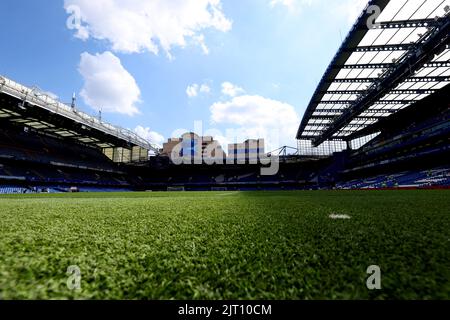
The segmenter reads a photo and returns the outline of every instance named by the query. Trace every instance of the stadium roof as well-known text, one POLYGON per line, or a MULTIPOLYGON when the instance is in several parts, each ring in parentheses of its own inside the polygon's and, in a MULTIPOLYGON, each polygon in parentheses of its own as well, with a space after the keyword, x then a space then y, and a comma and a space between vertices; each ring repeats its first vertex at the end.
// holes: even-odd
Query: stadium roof
POLYGON ((102 148, 117 147, 124 147, 128 148, 136 146, 157 152, 157 147, 152 144, 131 131, 105 122, 77 110, 73 107, 62 103, 51 97, 48 94, 37 88, 29 88, 19 84, 9 79, 0 76, 0 120, 14 122, 44 132, 59 136, 65 138, 74 139, 80 142, 102 148))
POLYGON ((298 140, 311 140, 314 146, 320 146, 323 142, 334 140, 349 141, 363 136, 364 128, 435 93, 450 83, 450 0, 372 0, 358 19, 324 74, 308 106, 297 134, 298 140), (375 8, 379 8, 380 15, 374 20, 375 8))

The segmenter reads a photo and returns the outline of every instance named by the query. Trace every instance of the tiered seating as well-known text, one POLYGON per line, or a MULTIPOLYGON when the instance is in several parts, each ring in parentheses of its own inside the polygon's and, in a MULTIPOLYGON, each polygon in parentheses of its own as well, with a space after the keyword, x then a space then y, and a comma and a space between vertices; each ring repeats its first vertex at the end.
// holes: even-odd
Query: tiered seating
POLYGON ((357 168, 371 167, 379 165, 407 160, 415 156, 415 158, 432 154, 439 156, 440 153, 448 152, 448 147, 450 132, 450 110, 444 112, 419 123, 413 123, 407 129, 398 128, 398 131, 379 136, 352 154, 349 160, 349 165, 357 168))
POLYGON ((126 188, 129 184, 124 174, 118 171, 118 167, 99 150, 76 143, 46 136, 42 136, 32 132, 21 131, 15 128, 0 128, 0 185, 5 185, 3 193, 52 192, 67 191, 71 187, 87 186, 92 189, 113 188, 119 187, 126 188), (20 185, 38 186, 45 185, 36 189, 32 187, 10 186, 20 180, 20 185))
POLYGON ((336 187, 348 189, 383 188, 407 188, 440 187, 448 185, 448 178, 442 175, 448 167, 446 159, 450 156, 450 108, 431 110, 422 118, 415 117, 411 114, 386 123, 377 137, 357 151, 348 152, 345 161, 345 165, 337 175, 336 181, 345 181, 342 183, 338 183, 336 187), (438 168, 429 172, 422 168, 438 168), (398 121, 402 124, 396 125, 398 121))
POLYGON ((337 183, 337 188, 342 189, 370 189, 393 188, 416 188, 439 187, 446 187, 450 186, 450 169, 445 167, 428 170, 404 172, 393 175, 381 175, 364 179, 356 179, 342 183, 337 183))
POLYGON ((13 131, 0 130, 0 155, 4 155, 8 158, 45 163, 59 164, 61 166, 67 165, 71 166, 86 167, 94 169, 112 170, 113 166, 107 157, 98 150, 84 146, 79 145, 75 142, 69 144, 58 139, 36 135, 32 133, 13 131))
POLYGON ((0 185, 0 194, 21 194, 30 193, 34 192, 30 189, 21 187, 7 185, 3 186, 0 185))
POLYGON ((82 187, 78 188, 79 192, 129 192, 132 190, 129 188, 110 188, 92 187, 82 187))

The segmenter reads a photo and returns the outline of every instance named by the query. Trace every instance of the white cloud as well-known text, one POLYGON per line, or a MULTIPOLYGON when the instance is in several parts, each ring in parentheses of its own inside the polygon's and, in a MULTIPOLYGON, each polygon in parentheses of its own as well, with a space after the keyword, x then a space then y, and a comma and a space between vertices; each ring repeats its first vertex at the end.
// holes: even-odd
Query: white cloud
POLYGON ((192 84, 187 87, 186 92, 187 96, 191 98, 199 96, 198 95, 198 91, 199 87, 198 84, 192 84))
POLYGON ((200 92, 203 93, 210 93, 211 91, 210 87, 206 84, 202 84, 200 87, 200 92))
POLYGON ((165 142, 165 140, 164 136, 156 132, 151 130, 150 128, 141 126, 137 126, 134 130, 136 134, 145 139, 153 144, 160 146, 165 142))
POLYGON ((233 22, 226 18, 222 10, 221 0, 94 0, 65 0, 64 6, 67 13, 72 15, 69 19, 75 19, 78 23, 70 23, 70 29, 76 30, 75 36, 84 40, 91 38, 110 41, 113 51, 132 53, 147 51, 157 54, 161 47, 169 56, 171 48, 175 46, 185 47, 189 39, 194 43, 200 45, 204 53, 208 53, 208 48, 206 47, 202 30, 215 29, 223 32, 230 31, 233 22), (79 17, 72 16, 79 13, 79 17))
POLYGON ((293 106, 289 104, 255 95, 244 95, 235 97, 226 102, 217 102, 210 107, 211 115, 211 119, 214 123, 228 125, 235 129, 236 135, 234 138, 237 143, 249 138, 264 138, 266 141, 266 148, 269 152, 283 145, 293 145, 295 142, 295 135, 299 125, 300 119, 293 106))
POLYGON ((56 94, 50 91, 42 91, 42 93, 48 96, 52 99, 57 100, 59 100, 59 96, 56 94))
POLYGON ((135 80, 122 65, 120 59, 110 52, 105 52, 101 54, 92 55, 86 52, 81 54, 81 60, 79 66, 79 71, 84 80, 84 85, 80 94, 85 103, 96 110, 102 109, 104 112, 108 112, 124 114, 131 116, 140 113, 136 105, 140 101, 140 90, 135 80))
POLYGON ((66 3, 65 8, 66 12, 70 15, 66 22, 66 25, 68 29, 72 30, 76 30, 75 37, 84 41, 88 40, 89 38, 89 31, 87 27, 82 25, 80 7, 76 5, 67 5, 66 3))
POLYGON ((225 82, 223 83, 222 84, 222 93, 230 97, 234 97, 241 94, 245 93, 245 90, 229 82, 225 82))
POLYGON ((271 0, 270 5, 272 7, 274 7, 280 5, 287 7, 290 11, 295 11, 300 9, 306 6, 309 6, 318 0, 271 0))
POLYGON ((186 93, 189 98, 194 98, 198 96, 201 93, 207 94, 211 92, 211 88, 206 84, 202 84, 200 85, 195 83, 193 84, 188 86, 186 90, 186 93))
POLYGON ((203 34, 200 35, 196 36, 195 35, 194 39, 197 43, 201 47, 204 54, 207 55, 209 54, 209 49, 206 44, 205 42, 205 38, 203 34))

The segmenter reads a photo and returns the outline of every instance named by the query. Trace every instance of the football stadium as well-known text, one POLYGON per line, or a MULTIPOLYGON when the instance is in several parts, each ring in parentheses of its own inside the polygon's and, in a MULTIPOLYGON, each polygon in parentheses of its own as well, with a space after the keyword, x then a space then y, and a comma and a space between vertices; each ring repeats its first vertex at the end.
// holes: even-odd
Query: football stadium
POLYGON ((205 145, 218 145, 191 132, 162 146, 126 129, 79 110, 75 96, 71 104, 62 102, 37 87, 31 87, 3 75, 0 80, 0 299, 190 299, 272 300, 347 299, 445 299, 450 299, 450 107, 450 3, 446 1, 406 1, 372 0, 358 17, 319 81, 298 127, 296 148, 285 147, 269 152, 261 147, 249 147, 251 141, 235 147, 233 155, 216 152, 212 164, 203 155, 205 145), (264 172, 270 167, 277 168, 272 175, 264 172), (373 8, 378 8, 379 14, 374 18, 373 8))

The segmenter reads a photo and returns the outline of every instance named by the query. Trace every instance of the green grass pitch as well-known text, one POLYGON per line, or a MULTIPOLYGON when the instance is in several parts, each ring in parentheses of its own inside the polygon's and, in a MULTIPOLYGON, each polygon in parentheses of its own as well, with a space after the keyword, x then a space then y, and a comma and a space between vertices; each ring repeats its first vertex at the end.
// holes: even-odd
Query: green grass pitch
POLYGON ((314 192, 247 192, 173 193, 139 193, 7 196, 0 197, 0 299, 450 299, 450 193, 446 191, 318 191, 314 192), (366 286, 367 269, 371 264, 381 267, 381 290, 368 290, 366 286), (78 266, 81 272, 81 290, 69 290, 67 268, 72 265, 78 266), (347 214, 351 219, 330 219, 330 214, 347 214))

